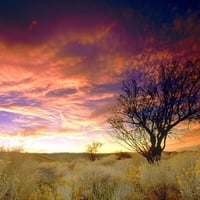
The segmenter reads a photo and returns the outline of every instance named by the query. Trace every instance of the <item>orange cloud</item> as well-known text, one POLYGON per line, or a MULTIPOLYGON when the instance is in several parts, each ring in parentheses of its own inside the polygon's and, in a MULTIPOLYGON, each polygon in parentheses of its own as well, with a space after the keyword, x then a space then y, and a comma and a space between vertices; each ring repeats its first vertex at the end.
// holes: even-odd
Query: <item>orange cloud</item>
POLYGON ((47 140, 47 143, 52 145, 54 139, 59 136, 58 142, 64 137, 66 143, 71 147, 68 141, 75 141, 74 137, 78 135, 85 141, 90 141, 94 138, 103 141, 102 134, 107 131, 106 127, 105 116, 109 109, 115 102, 115 97, 120 91, 121 82, 127 75, 129 70, 139 69, 151 71, 156 74, 155 68, 160 62, 164 62, 175 57, 184 59, 190 56, 195 56, 199 55, 200 46, 199 35, 200 27, 196 16, 180 18, 180 17, 167 24, 161 25, 159 30, 155 29, 150 31, 150 25, 146 24, 140 24, 136 21, 147 23, 146 18, 138 15, 136 12, 129 12, 126 10, 121 10, 123 14, 119 20, 118 17, 110 17, 106 20, 102 20, 101 16, 95 16, 90 21, 88 16, 83 16, 82 24, 77 16, 70 17, 65 15, 56 17, 51 23, 44 20, 32 20, 26 32, 21 29, 8 28, 4 30, 9 32, 8 38, 13 39, 8 41, 6 34, 0 34, 0 115, 6 114, 6 119, 2 116, 2 130, 4 130, 4 134, 11 134, 19 138, 25 136, 32 139, 30 143, 25 138, 24 141, 28 150, 36 148, 37 147, 27 147, 31 144, 41 144, 47 140), (70 139, 65 136, 72 136, 70 139), (45 29, 41 29, 44 24, 45 29), (33 139, 38 139, 35 143, 33 139))

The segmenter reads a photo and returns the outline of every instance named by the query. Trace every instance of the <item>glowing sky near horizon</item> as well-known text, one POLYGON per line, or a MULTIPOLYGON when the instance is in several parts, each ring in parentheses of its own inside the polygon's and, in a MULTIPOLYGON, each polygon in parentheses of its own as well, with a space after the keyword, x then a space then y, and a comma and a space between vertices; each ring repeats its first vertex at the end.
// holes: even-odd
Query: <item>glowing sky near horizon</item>
MULTIPOLYGON (((82 1, 54 0, 50 1, 40 0, 9 0, 0 2, 0 144, 6 146, 21 146, 28 152, 80 152, 85 151, 85 146, 94 140, 103 142, 102 151, 106 152, 122 150, 121 146, 111 142, 107 134, 109 132, 106 117, 115 101, 116 96, 120 90, 122 80, 126 77, 128 71, 136 69, 146 69, 156 64, 174 58, 192 58, 200 56, 200 1, 177 0, 151 1, 104 0, 98 1, 86 0, 82 1)), ((190 144, 195 143, 196 139, 190 139, 190 144)))

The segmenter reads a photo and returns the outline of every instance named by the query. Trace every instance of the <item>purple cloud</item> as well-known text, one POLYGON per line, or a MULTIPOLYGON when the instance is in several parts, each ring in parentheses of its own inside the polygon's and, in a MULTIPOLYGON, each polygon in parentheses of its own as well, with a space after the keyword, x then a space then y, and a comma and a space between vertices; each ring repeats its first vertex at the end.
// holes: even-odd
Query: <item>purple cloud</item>
POLYGON ((62 89, 58 89, 52 90, 45 94, 47 95, 44 96, 49 97, 63 97, 69 95, 75 94, 77 91, 76 89, 70 88, 60 88, 62 89))

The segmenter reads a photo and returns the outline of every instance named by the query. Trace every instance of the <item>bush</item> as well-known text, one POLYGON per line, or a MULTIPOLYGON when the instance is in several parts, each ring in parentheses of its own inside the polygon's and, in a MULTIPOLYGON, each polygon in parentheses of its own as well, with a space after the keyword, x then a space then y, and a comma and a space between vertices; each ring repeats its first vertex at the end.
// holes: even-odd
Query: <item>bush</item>
POLYGON ((128 159, 132 158, 131 154, 127 152, 118 152, 116 153, 117 159, 117 160, 128 159))
POLYGON ((89 200, 101 200, 99 199, 109 200, 112 192, 113 185, 113 181, 109 169, 102 166, 90 165, 90 166, 85 167, 82 171, 80 171, 78 175, 78 179, 76 179, 74 194, 76 196, 84 197, 89 200))
POLYGON ((4 153, 0 154, 0 200, 7 200, 13 199, 18 200, 53 200, 117 200, 160 200, 164 199, 177 200, 177 199, 184 200, 195 200, 200 199, 200 165, 199 152, 186 152, 175 155, 170 155, 170 158, 156 165, 150 165, 141 161, 137 156, 132 159, 116 160, 115 155, 110 155, 95 162, 91 162, 83 159, 75 159, 69 162, 45 161, 41 162, 32 160, 31 157, 27 158, 28 154, 12 153, 4 153))
POLYGON ((159 165, 149 165, 145 164, 140 167, 140 182, 142 190, 147 198, 149 199, 156 200, 166 200, 164 199, 176 200, 180 199, 180 194, 178 185, 176 182, 176 176, 174 172, 165 160, 164 162, 157 164, 159 165))
POLYGON ((185 199, 189 199, 196 200, 200 199, 200 159, 198 159, 193 165, 188 168, 183 170, 183 173, 177 175, 177 181, 179 185, 181 194, 184 200, 185 199))

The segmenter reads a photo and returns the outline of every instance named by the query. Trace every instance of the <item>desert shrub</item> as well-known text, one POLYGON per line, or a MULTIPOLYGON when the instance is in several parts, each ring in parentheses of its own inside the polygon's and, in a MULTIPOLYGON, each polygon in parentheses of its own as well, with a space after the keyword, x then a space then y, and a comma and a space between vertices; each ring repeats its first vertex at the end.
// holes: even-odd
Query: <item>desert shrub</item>
POLYGON ((89 200, 98 200, 103 199, 107 200, 110 199, 111 191, 112 193, 111 189, 113 185, 111 178, 110 171, 109 173, 108 169, 102 166, 91 165, 86 167, 78 174, 74 190, 75 196, 78 196, 87 198, 89 200))
POLYGON ((50 200, 54 199, 57 200, 61 200, 70 199, 70 194, 72 197, 72 190, 71 185, 67 185, 66 182, 65 175, 66 165, 62 165, 58 163, 51 163, 45 162, 41 163, 35 162, 29 159, 24 158, 23 154, 16 154, 10 153, 5 156, 4 154, 4 160, 0 162, 0 200, 36 200, 40 199, 50 200))
POLYGON ((97 165, 110 166, 114 165, 116 163, 116 159, 114 155, 110 155, 105 157, 104 157, 99 160, 97 160, 95 164, 97 165))
POLYGON ((90 161, 94 161, 98 159, 99 159, 99 157, 97 153, 98 153, 100 148, 101 148, 103 144, 101 142, 93 141, 91 144, 87 145, 86 153, 87 151, 89 158, 90 161))
POLYGON ((138 184, 140 175, 138 166, 136 165, 135 164, 132 159, 127 159, 129 160, 120 160, 116 162, 114 167, 113 168, 114 172, 115 170, 115 174, 118 170, 118 176, 120 176, 118 183, 114 188, 113 194, 112 196, 112 200, 118 200, 122 199, 129 200, 138 200, 143 199, 143 194, 141 194, 140 188, 138 184))
POLYGON ((78 158, 78 159, 73 160, 67 163, 69 169, 73 171, 79 171, 86 166, 90 164, 88 160, 78 158))
POLYGON ((9 153, 7 152, 17 153, 21 153, 26 151, 24 149, 23 146, 17 146, 13 147, 5 146, 1 145, 0 148, 0 152, 9 153))
POLYGON ((167 199, 174 200, 181 199, 195 200, 200 199, 200 165, 199 152, 188 152, 172 154, 169 159, 163 161, 157 165, 149 165, 138 157, 133 156, 133 159, 128 159, 116 160, 115 155, 110 155, 94 162, 82 159, 77 159, 66 162, 50 161, 40 161, 31 158, 27 155, 14 152, 15 153, 6 153, 0 154, 0 200, 49 200, 125 200, 145 200, 167 199))
POLYGON ((116 153, 117 159, 117 160, 128 159, 132 158, 131 154, 127 152, 118 152, 116 153))
POLYGON ((135 179, 133 167, 132 162, 120 162, 115 160, 115 162, 110 165, 102 165, 101 161, 98 161, 84 167, 79 173, 74 171, 76 173, 76 177, 74 180, 73 195, 73 199, 77 199, 81 197, 82 199, 95 200, 116 200, 121 199, 128 200, 139 199, 139 194, 132 178, 133 176, 135 179), (133 169, 132 173, 131 178, 129 172, 133 169))
POLYGON ((200 169, 199 152, 186 151, 184 152, 180 152, 170 158, 169 161, 171 167, 175 174, 176 178, 176 183, 178 184, 181 195, 183 199, 200 199, 200 186, 199 188, 200 182, 200 169))
POLYGON ((66 171, 68 172, 69 170, 66 164, 61 163, 57 162, 50 163, 44 162, 39 165, 38 169, 40 174, 37 181, 37 191, 35 195, 35 199, 46 200, 53 200, 51 199, 59 200, 72 199, 72 185, 68 183, 68 177, 66 171))
POLYGON ((177 181, 179 185, 181 194, 183 198, 183 199, 187 199, 196 200, 200 199, 200 159, 198 159, 193 165, 186 169, 184 169, 182 173, 177 175, 177 181))
POLYGON ((199 159, 199 153, 191 152, 187 151, 189 152, 181 152, 175 155, 170 157, 169 162, 170 165, 173 170, 176 174, 180 174, 185 173, 183 172, 192 166, 195 165, 195 161, 199 159))
POLYGON ((145 195, 147 199, 158 200, 163 200, 168 199, 173 200, 180 199, 180 193, 178 185, 176 182, 176 177, 175 173, 168 164, 168 163, 163 161, 163 162, 156 165, 151 165, 143 164, 140 168, 140 182, 142 190, 145 195))
POLYGON ((36 167, 35 163, 31 161, 27 163, 26 163, 21 154, 8 153, 4 159, 0 164, 0 199, 13 199, 17 200, 26 199, 32 199, 31 194, 35 193, 36 187, 36 178, 37 176, 36 167))
POLYGON ((134 185, 127 184, 126 182, 124 183, 122 183, 118 185, 114 188, 113 193, 111 199, 112 200, 132 200, 134 199, 137 200, 135 199, 139 200, 139 196, 136 192, 135 194, 134 187, 134 185))

